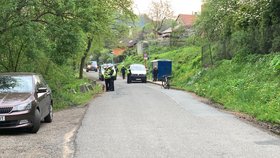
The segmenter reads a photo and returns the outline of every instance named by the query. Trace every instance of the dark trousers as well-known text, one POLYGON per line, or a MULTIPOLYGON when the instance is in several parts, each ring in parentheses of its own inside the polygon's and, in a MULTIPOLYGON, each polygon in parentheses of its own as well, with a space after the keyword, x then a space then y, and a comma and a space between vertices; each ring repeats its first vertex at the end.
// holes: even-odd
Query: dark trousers
POLYGON ((127 74, 127 83, 130 83, 130 78, 131 74, 127 74))
POLYGON ((114 91, 114 77, 111 77, 110 81, 110 85, 109 89, 110 91, 114 91))
POLYGON ((153 81, 157 81, 157 74, 153 74, 153 81))
POLYGON ((122 78, 125 79, 125 73, 122 73, 122 78))
POLYGON ((106 92, 107 91, 111 90, 110 89, 110 85, 111 79, 105 79, 106 92))

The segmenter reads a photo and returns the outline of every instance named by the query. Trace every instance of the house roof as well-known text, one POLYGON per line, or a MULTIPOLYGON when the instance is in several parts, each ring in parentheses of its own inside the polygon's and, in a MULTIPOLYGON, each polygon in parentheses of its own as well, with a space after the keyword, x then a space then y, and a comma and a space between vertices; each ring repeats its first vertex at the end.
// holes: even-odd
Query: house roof
POLYGON ((182 22, 184 26, 193 26, 194 23, 197 17, 196 15, 181 14, 179 14, 176 20, 177 21, 182 22))
POLYGON ((162 32, 161 33, 161 34, 172 33, 174 31, 178 30, 180 27, 180 25, 176 25, 176 26, 172 28, 173 27, 170 27, 162 32))
POLYGON ((112 53, 116 56, 122 55, 125 50, 125 48, 116 48, 112 50, 112 53))
POLYGON ((137 44, 137 40, 130 40, 129 42, 128 40, 127 47, 132 47, 137 44))
POLYGON ((172 32, 172 28, 170 26, 169 28, 165 30, 162 32, 160 33, 164 34, 167 33, 171 33, 172 32))

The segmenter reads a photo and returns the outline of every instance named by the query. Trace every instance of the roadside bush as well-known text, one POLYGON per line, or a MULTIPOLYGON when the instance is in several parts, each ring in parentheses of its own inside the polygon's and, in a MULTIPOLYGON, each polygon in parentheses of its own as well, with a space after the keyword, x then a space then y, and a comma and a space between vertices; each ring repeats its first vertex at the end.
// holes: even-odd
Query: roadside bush
POLYGON ((68 107, 81 105, 85 103, 92 98, 94 94, 101 92, 101 88, 99 85, 95 86, 93 91, 82 93, 79 88, 82 84, 88 83, 88 79, 78 79, 78 74, 76 75, 75 76, 76 72, 74 72, 71 68, 66 66, 64 67, 59 67, 55 65, 52 65, 47 74, 44 74, 45 77, 53 91, 54 107, 55 110, 67 108, 68 107))

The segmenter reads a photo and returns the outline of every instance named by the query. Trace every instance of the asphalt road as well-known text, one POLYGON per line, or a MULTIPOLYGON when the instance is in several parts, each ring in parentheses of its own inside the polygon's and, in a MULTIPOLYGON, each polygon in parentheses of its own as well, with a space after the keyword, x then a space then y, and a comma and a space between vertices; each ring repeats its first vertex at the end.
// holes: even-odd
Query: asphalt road
MULTIPOLYGON (((242 121, 230 114, 216 109, 201 102, 193 95, 182 91, 163 89, 159 86, 147 83, 146 84, 138 83, 127 84, 124 80, 118 79, 115 83, 115 92, 107 92, 96 98, 90 103, 76 136, 74 157, 79 158, 86 158, 90 157, 99 158, 159 158, 173 158, 200 157, 205 158, 218 157, 237 158, 235 157, 262 158, 275 158, 280 156, 280 138, 270 133, 242 121)), ((89 75, 97 75, 93 71, 89 75)))

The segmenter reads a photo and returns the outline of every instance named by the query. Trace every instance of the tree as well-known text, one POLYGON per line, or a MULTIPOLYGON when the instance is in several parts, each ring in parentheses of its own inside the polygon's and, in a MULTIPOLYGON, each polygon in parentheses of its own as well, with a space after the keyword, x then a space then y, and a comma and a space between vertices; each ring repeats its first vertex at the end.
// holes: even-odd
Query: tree
POLYGON ((82 17, 79 20, 81 26, 83 26, 83 29, 85 33, 87 39, 87 43, 86 48, 81 58, 80 67, 79 78, 83 78, 83 68, 86 59, 89 54, 92 47, 93 42, 98 42, 102 43, 106 37, 111 36, 112 36, 112 25, 116 22, 114 18, 114 14, 115 16, 117 12, 118 11, 122 12, 118 15, 125 16, 129 16, 133 15, 130 7, 132 3, 131 0, 117 0, 119 1, 111 0, 102 1, 96 0, 90 0, 92 1, 88 1, 85 3, 79 3, 76 5, 81 5, 81 9, 78 13, 78 17, 82 17))
POLYGON ((120 29, 115 29, 118 24, 118 17, 129 17, 133 15, 131 9, 131 0, 65 0, 54 1, 42 0, 1 0, 0 12, 1 10, 0 20, 0 70, 11 71, 22 71, 20 70, 37 71, 40 67, 40 72, 47 73, 52 62, 59 66, 72 66, 80 58, 79 68, 80 72, 79 78, 83 78, 83 67, 88 54, 93 51, 92 46, 96 48, 102 46, 105 40, 112 39, 116 39, 114 34, 121 36, 126 29, 124 26, 120 29), (38 67, 32 65, 41 65, 38 67))
MULTIPOLYGON (((23 0, 6 1, 2 0, 0 8, 1 13, 0 28, 0 44, 1 58, 0 65, 7 71, 14 71, 23 70, 31 64, 37 61, 42 57, 51 60, 61 56, 67 59, 73 52, 69 53, 66 56, 65 51, 58 52, 65 55, 58 56, 56 50, 58 45, 57 44, 63 37, 59 35, 55 34, 61 27, 70 24, 66 22, 73 18, 71 12, 73 12, 73 4, 69 1, 52 1, 30 0, 31 1, 23 0)), ((29 68, 30 71, 36 71, 35 68, 31 69, 29 68)))
POLYGON ((215 44, 216 48, 216 54, 220 54, 222 59, 226 58, 229 59, 237 53, 241 53, 245 54, 252 53, 257 53, 262 54, 279 51, 280 36, 279 29, 279 23, 280 19, 279 14, 279 9, 280 3, 276 0, 252 0, 248 1, 240 0, 208 0, 196 24, 196 28, 200 34, 202 36, 206 37, 210 43, 215 44))
POLYGON ((158 33, 162 28, 164 24, 167 19, 173 18, 173 11, 172 11, 170 2, 167 0, 160 0, 159 2, 155 1, 152 1, 151 8, 150 6, 149 16, 152 20, 154 34, 158 34, 158 33))

